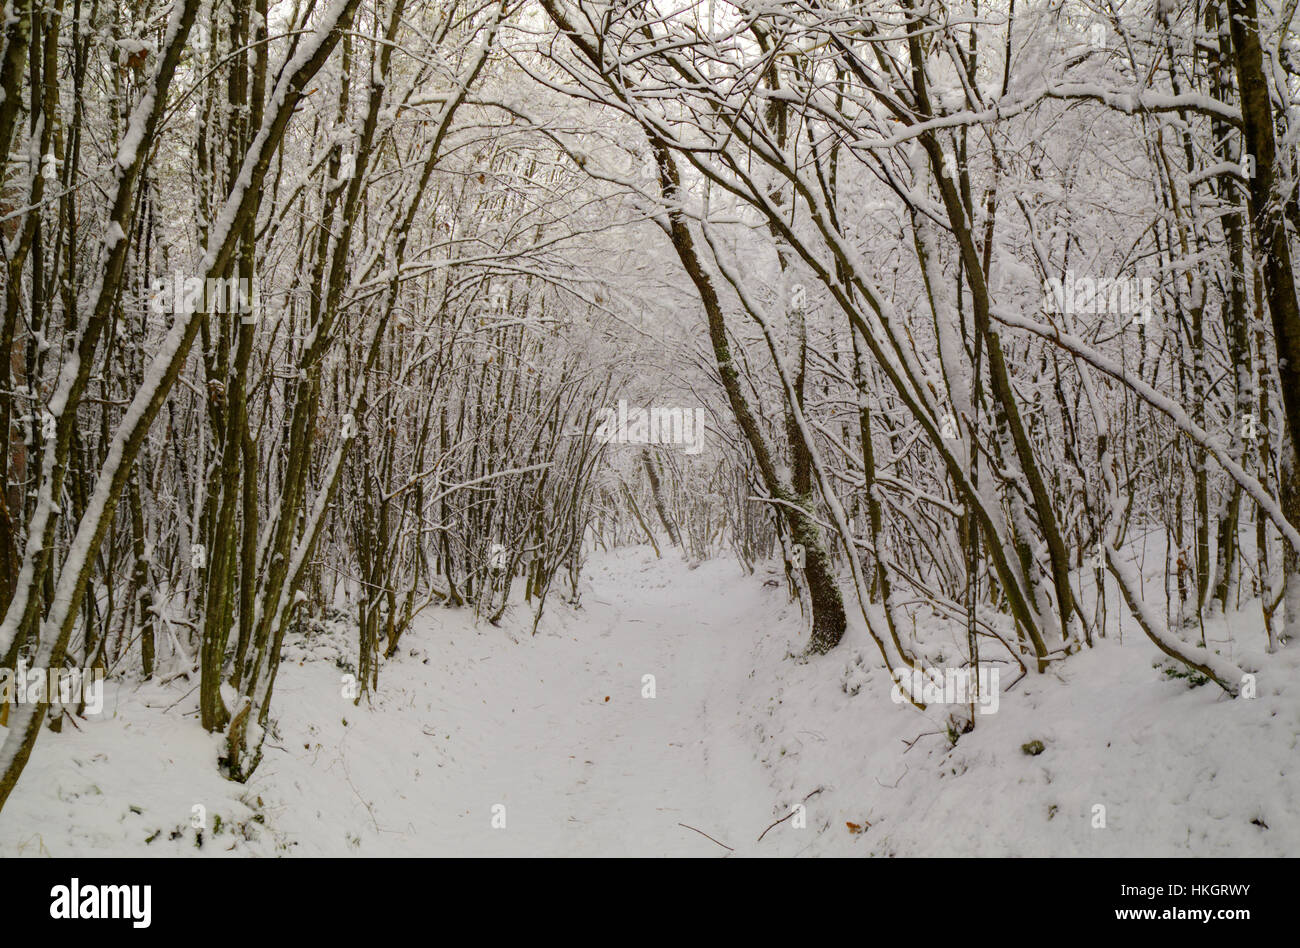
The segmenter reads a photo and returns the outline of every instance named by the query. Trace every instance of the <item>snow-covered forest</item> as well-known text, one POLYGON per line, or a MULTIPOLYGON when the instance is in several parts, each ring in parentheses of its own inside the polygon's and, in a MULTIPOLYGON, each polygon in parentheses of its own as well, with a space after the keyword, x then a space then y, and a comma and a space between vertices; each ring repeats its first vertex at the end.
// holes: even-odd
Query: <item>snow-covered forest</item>
POLYGON ((0 855, 1298 855, 1300 831, 1300 245, 1300 27, 1295 0, 5 0, 0 39, 0 286, 0 855))

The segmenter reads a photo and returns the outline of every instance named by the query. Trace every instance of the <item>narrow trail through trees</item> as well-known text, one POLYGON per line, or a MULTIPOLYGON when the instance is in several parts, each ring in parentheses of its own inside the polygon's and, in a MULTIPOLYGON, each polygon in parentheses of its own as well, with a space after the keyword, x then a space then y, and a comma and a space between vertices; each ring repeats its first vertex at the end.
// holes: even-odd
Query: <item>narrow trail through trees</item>
MULTIPOLYGON (((737 659, 753 646, 751 579, 729 595, 705 584, 675 585, 673 580, 687 573, 678 565, 657 561, 643 567, 635 554, 601 558, 592 570, 593 588, 580 612, 566 614, 562 641, 546 641, 546 632, 522 646, 490 650, 477 665, 478 687, 460 692, 468 705, 479 692, 489 707, 458 709, 450 744, 458 756, 456 772, 428 774, 432 794, 447 798, 452 817, 434 812, 420 830, 429 851, 485 854, 726 855, 727 850, 701 833, 743 853, 772 818, 768 778, 739 731, 742 716, 733 699, 746 665, 737 659), (493 804, 505 805, 505 828, 492 828, 493 804)), ((708 579, 737 568, 730 562, 706 566, 708 579)), ((454 677, 442 685, 452 694, 454 677)))

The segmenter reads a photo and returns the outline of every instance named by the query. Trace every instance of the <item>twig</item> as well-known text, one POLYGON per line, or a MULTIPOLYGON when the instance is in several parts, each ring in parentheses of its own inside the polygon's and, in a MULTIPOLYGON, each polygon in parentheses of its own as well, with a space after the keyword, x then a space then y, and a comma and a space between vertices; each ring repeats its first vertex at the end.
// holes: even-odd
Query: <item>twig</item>
POLYGON ((908 748, 903 752, 905 753, 910 750, 922 737, 927 736, 940 735, 944 733, 941 731, 934 731, 930 732, 924 732, 920 734, 910 742, 903 740, 902 741, 908 748))
POLYGON ((694 827, 679 822, 678 825, 691 830, 705 837, 726 849, 732 852, 735 852, 733 848, 717 840, 708 834, 694 827))
MULTIPOLYGON (((164 709, 163 713, 166 713, 186 699, 190 695, 200 687, 196 684, 175 701, 164 709)), ((152 708, 157 706, 147 706, 152 708)))
MULTIPOLYGON (((793 816, 796 811, 792 808, 790 813, 768 826, 758 838, 756 842, 761 842, 768 831, 793 816)), ((814 796, 824 791, 824 787, 819 787, 804 797, 802 803, 814 796)))
POLYGON ((765 835, 773 828, 791 818, 795 814, 796 810, 792 809, 790 813, 768 826, 760 835, 757 840, 757 842, 761 842, 765 835))

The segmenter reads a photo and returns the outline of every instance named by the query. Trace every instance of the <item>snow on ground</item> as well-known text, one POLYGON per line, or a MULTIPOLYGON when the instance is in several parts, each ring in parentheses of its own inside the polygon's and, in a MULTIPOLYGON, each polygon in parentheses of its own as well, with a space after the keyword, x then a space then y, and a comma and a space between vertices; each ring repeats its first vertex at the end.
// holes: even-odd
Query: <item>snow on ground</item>
POLYGON ((1212 685, 1192 687, 1153 668, 1155 651, 1133 627, 1041 676, 1026 676, 951 747, 938 714, 891 703, 889 678, 860 623, 830 655, 800 660, 802 621, 774 567, 746 577, 735 563, 717 559, 693 568, 635 547, 593 557, 580 609, 552 602, 535 638, 522 608, 497 628, 454 610, 429 609, 403 640, 400 655, 382 665, 379 693, 369 708, 342 697, 342 671, 333 659, 356 647, 345 637, 291 643, 275 689, 276 737, 268 740, 265 761, 246 786, 227 782, 215 772, 218 743, 198 727, 195 682, 107 684, 103 715, 43 736, 0 821, 0 856, 25 855, 759 855, 1294 855, 1300 852, 1300 663, 1293 652, 1267 662, 1256 699, 1229 701, 1212 685), (802 802, 807 826, 788 818, 766 831, 802 802), (1037 739, 1044 751, 1032 757, 1021 746, 1037 739), (1105 828, 1095 828, 1097 804, 1105 807, 1105 828))

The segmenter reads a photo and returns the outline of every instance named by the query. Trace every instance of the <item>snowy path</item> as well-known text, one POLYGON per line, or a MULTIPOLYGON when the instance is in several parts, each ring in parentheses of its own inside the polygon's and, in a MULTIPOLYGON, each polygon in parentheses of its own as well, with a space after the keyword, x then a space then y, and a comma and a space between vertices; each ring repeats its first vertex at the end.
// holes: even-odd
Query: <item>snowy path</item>
POLYGON ((727 850, 677 823, 686 823, 738 849, 757 835, 772 804, 744 805, 765 796, 766 774, 736 732, 735 683, 727 676, 745 675, 743 657, 756 637, 746 614, 753 604, 663 582, 662 576, 676 573, 655 567, 643 573, 607 566, 594 571, 594 588, 577 623, 549 642, 544 636, 476 663, 491 714, 460 707, 451 738, 461 766, 435 795, 448 797, 454 819, 432 818, 424 828, 434 848, 488 854, 725 855, 727 850), (536 648, 567 651, 563 661, 537 662, 536 648), (506 828, 491 828, 491 806, 506 806, 506 828), (644 697, 645 675, 653 675, 654 697, 644 697))

